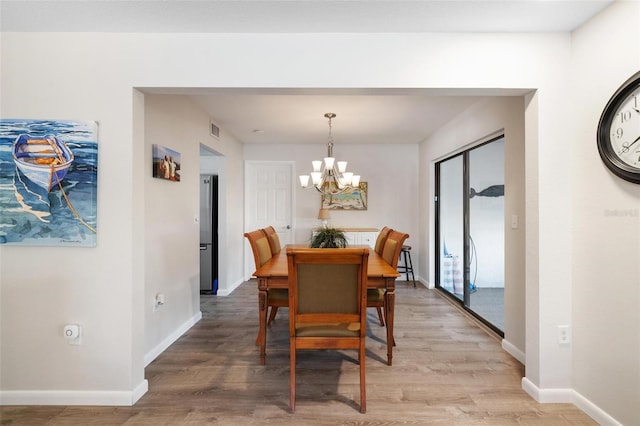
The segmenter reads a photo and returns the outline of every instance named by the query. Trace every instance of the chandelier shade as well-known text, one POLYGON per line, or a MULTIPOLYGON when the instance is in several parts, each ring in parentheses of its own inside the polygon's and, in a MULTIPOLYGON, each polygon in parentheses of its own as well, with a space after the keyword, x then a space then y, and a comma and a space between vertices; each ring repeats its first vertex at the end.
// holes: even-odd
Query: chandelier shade
POLYGON ((360 176, 347 171, 347 161, 337 161, 333 154, 332 119, 336 117, 336 113, 327 113, 323 115, 328 119, 329 133, 327 147, 327 156, 322 160, 316 160, 312 161, 312 171, 308 174, 299 176, 300 184, 303 188, 314 188, 322 193, 337 193, 345 191, 347 189, 359 187, 360 180, 360 176))

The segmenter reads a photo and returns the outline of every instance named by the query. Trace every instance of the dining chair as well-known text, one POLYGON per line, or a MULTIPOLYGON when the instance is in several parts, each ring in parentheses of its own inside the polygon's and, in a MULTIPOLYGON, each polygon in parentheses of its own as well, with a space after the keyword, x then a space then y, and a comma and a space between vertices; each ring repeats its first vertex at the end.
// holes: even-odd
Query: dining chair
POLYGON ((289 301, 290 371, 290 412, 295 411, 296 387, 296 355, 298 350, 339 349, 357 349, 360 379, 360 412, 366 413, 365 358, 366 322, 366 301, 368 249, 356 248, 327 249, 287 248, 289 301))
MULTIPOLYGON (((252 249, 256 270, 265 263, 272 258, 273 255, 267 234, 261 229, 260 229, 243 234, 248 240, 252 249)), ((271 307, 271 311, 268 323, 270 323, 275 317, 274 309, 277 312, 278 307, 288 307, 288 291, 285 289, 269 289, 267 297, 267 307, 271 307)))
MULTIPOLYGON (((266 234, 268 239, 269 245, 271 249, 272 255, 278 254, 281 250, 281 246, 278 234, 273 226, 269 226, 261 230, 266 234)), ((271 308, 267 322, 267 324, 271 324, 271 323, 275 318, 279 307, 284 307, 288 306, 288 297, 285 289, 278 289, 278 303, 271 305, 271 308), (284 298, 280 297, 284 295, 284 298)))
MULTIPOLYGON (((398 260, 405 240, 409 238, 409 234, 404 233, 394 230, 390 230, 384 244, 381 255, 386 262, 395 269, 397 269, 398 260)), ((367 290, 367 307, 375 307, 377 310, 381 326, 386 325, 381 314, 385 307, 385 293, 384 289, 378 288, 367 290)))
MULTIPOLYGON (((368 297, 368 307, 375 307, 377 311, 379 321, 381 326, 386 325, 383 318, 382 307, 379 302, 379 295, 378 289, 370 289, 367 293, 372 293, 368 297), (372 300, 369 304, 369 297, 372 300)), ((374 248, 374 250, 377 254, 382 255, 383 248, 387 238, 392 229, 385 226, 378 234, 374 248)))
POLYGON ((384 245, 389 234, 392 230, 391 228, 385 226, 382 229, 379 233, 377 237, 376 242, 374 247, 374 251, 380 255, 382 255, 382 250, 383 252, 384 245))
POLYGON ((273 255, 280 253, 281 249, 281 245, 278 234, 273 226, 269 226, 263 229, 269 240, 269 244, 273 255))

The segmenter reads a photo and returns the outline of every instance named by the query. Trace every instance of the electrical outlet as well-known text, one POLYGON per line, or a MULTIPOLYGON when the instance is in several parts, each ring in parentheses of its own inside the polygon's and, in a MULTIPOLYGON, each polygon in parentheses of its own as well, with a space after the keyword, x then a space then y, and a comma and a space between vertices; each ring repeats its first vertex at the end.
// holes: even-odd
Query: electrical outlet
POLYGON ((81 336, 82 338, 82 326, 75 324, 66 324, 63 329, 63 334, 67 341, 71 345, 81 345, 82 341, 81 336))
POLYGON ((571 344, 571 330, 569 325, 559 325, 558 328, 558 343, 561 345, 567 345, 571 344))
POLYGON ((156 312, 159 308, 163 306, 165 302, 165 297, 163 293, 159 293, 154 296, 154 297, 152 301, 153 305, 153 312, 156 312))

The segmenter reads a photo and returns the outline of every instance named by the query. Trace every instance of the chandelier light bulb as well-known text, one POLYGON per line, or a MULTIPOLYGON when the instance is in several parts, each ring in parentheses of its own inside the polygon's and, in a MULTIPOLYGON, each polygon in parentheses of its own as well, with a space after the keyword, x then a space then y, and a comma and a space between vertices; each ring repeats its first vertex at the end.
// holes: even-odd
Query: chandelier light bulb
POLYGON ((328 169, 332 169, 335 161, 335 158, 333 157, 325 157, 324 160, 325 167, 328 169))
POLYGON ((349 185, 349 187, 352 183, 352 179, 353 173, 351 172, 345 172, 342 174, 343 178, 344 185, 349 185))
POLYGON ((308 187, 310 175, 300 175, 299 178, 301 186, 306 188, 307 187, 308 187))
POLYGON ((312 161, 312 165, 314 173, 315 172, 321 172, 322 162, 323 161, 316 160, 314 161, 312 161))
POLYGON ((311 172, 311 177, 313 185, 316 185, 320 184, 322 176, 322 173, 320 172, 311 172))
POLYGON ((360 183, 360 175, 353 175, 351 181, 351 185, 354 187, 358 187, 360 183))

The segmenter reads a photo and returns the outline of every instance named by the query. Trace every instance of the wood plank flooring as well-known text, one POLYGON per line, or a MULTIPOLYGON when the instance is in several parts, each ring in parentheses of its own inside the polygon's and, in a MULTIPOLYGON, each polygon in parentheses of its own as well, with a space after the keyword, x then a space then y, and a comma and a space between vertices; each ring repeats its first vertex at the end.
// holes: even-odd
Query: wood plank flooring
POLYGON ((287 310, 283 308, 268 330, 267 363, 262 367, 259 362, 259 350, 255 343, 257 328, 257 290, 255 281, 248 281, 228 297, 202 296, 203 319, 146 368, 149 390, 134 407, 22 406, 0 407, 0 425, 241 425, 282 424, 299 425, 382 425, 405 424, 476 425, 596 425, 593 420, 571 404, 538 404, 520 388, 524 367, 501 349, 499 341, 476 325, 433 291, 400 280, 397 284, 394 366, 386 366, 386 346, 384 328, 379 326, 374 309, 369 312, 367 351, 367 414, 358 412, 358 369, 355 351, 311 351, 299 353, 296 413, 288 413, 288 383, 289 375, 287 310))

